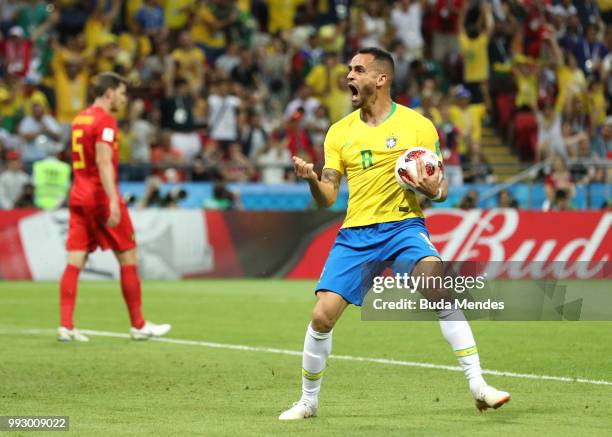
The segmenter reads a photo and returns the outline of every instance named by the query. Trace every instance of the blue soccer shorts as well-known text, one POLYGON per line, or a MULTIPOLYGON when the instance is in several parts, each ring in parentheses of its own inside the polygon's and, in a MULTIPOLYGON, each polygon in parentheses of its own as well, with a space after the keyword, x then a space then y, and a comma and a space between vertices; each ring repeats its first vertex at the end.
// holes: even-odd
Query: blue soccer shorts
POLYGON ((315 291, 331 291, 340 295, 349 303, 360 306, 367 291, 371 288, 373 277, 381 273, 383 269, 393 261, 393 270, 410 273, 418 261, 428 256, 441 257, 431 242, 423 218, 411 218, 400 221, 383 223, 359 227, 344 228, 339 231, 324 267, 315 291))

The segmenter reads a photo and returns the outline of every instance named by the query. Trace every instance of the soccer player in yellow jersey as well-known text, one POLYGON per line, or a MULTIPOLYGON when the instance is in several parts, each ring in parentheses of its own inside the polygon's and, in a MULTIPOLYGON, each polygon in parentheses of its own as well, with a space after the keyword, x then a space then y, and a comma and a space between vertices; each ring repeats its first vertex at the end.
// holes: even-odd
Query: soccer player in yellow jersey
MULTIPOLYGON (((362 305, 365 289, 372 285, 362 282, 363 267, 368 263, 383 261, 404 261, 411 264, 413 276, 440 272, 440 255, 429 240, 421 209, 414 194, 401 188, 394 178, 395 161, 404 150, 417 146, 425 147, 440 155, 437 132, 430 121, 416 112, 393 102, 389 94, 395 66, 390 54, 378 48, 365 48, 358 51, 349 64, 348 85, 352 93, 352 106, 356 110, 330 127, 325 140, 325 163, 320 181, 312 165, 297 157, 293 158, 297 175, 307 181, 314 199, 321 206, 330 207, 336 200, 342 175, 346 174, 349 190, 349 200, 346 218, 333 246, 315 291, 317 299, 305 338, 302 366, 302 398, 280 416, 279 420, 297 420, 315 416, 318 408, 318 395, 327 358, 331 352, 332 329, 349 304, 362 305)), ((483 378, 476 346, 470 327, 460 309, 437 311, 442 333, 455 352, 479 409, 498 408, 510 399, 510 395, 486 384, 483 378)), ((415 182, 405 181, 434 201, 442 201, 447 198, 448 184, 440 175, 441 168, 430 176, 426 175, 423 162, 418 160, 419 177, 415 182)))

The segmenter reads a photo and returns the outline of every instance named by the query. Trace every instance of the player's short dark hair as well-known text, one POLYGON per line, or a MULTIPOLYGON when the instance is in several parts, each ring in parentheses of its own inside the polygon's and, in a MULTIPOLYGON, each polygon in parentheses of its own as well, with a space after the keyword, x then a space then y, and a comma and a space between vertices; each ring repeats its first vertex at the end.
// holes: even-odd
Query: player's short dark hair
POLYGON ((394 62, 393 58, 390 53, 382 49, 375 47, 366 47, 358 50, 357 53, 360 54, 371 54, 374 58, 375 62, 381 62, 386 64, 390 73, 393 75, 394 73, 394 62))
POLYGON ((112 72, 106 72, 98 74, 94 79, 93 88, 93 97, 96 98, 103 96, 105 92, 109 89, 115 90, 115 89, 119 88, 121 84, 127 85, 127 80, 119 74, 112 72))

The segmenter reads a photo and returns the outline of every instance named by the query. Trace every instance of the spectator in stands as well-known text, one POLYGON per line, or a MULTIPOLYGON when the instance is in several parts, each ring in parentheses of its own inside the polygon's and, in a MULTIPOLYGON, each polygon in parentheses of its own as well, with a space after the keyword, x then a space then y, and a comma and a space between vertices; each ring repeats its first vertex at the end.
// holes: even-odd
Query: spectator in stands
POLYGON ((193 25, 191 29, 192 36, 197 45, 205 52, 207 62, 213 66, 217 58, 223 53, 227 43, 226 37, 222 30, 226 24, 227 20, 220 20, 216 18, 213 11, 215 5, 208 1, 200 0, 192 7, 193 21, 193 25))
POLYGON ((503 189, 498 193, 497 200, 499 208, 510 208, 517 209, 519 206, 517 201, 507 189, 503 189))
POLYGON ((48 42, 54 37, 56 26, 60 18, 60 14, 56 5, 41 1, 37 1, 36 4, 21 8, 18 15, 18 24, 24 31, 24 35, 33 43, 32 62, 32 67, 30 73, 38 79, 49 74, 50 63, 53 57, 52 45, 48 42))
POLYGON ((424 54, 424 39, 421 31, 422 25, 423 10, 425 6, 425 0, 398 0, 395 4, 391 11, 391 22, 394 27, 396 37, 401 41, 407 52, 407 57, 410 61, 416 59, 422 59, 424 54))
POLYGON ((598 158, 603 159, 612 160, 612 116, 608 116, 603 124, 599 129, 595 136, 591 145, 591 149, 598 158))
POLYGON ((479 195, 478 191, 474 190, 470 190, 463 196, 458 206, 459 208, 464 209, 471 209, 478 208, 479 200, 479 195))
POLYGON ((154 45, 154 52, 144 59, 140 72, 140 78, 144 85, 154 90, 159 89, 167 89, 174 74, 174 64, 172 56, 170 53, 170 46, 168 41, 163 38, 156 38, 154 45))
POLYGON ((98 72, 108 72, 114 70, 118 59, 122 59, 120 57, 121 50, 117 42, 117 36, 113 34, 104 34, 100 39, 99 44, 96 49, 94 57, 94 69, 98 72))
POLYGON ((225 78, 229 78, 233 70, 241 63, 240 52, 240 48, 238 44, 233 42, 227 45, 227 50, 222 55, 218 57, 215 63, 215 67, 219 69, 223 72, 225 78))
MULTIPOLYGON (((158 143, 151 148, 151 163, 155 169, 153 173, 161 178, 166 178, 166 169, 175 169, 183 166, 185 162, 184 156, 181 151, 173 142, 174 134, 169 130, 164 130, 160 132, 158 143)), ((181 171, 177 176, 179 180, 184 180, 185 178, 184 172, 181 171)))
POLYGON ((221 170, 224 180, 232 182, 246 182, 252 180, 255 174, 254 164, 242 151, 242 147, 240 143, 236 142, 230 144, 228 147, 227 156, 221 165, 221 170))
POLYGON ((503 19, 495 20, 494 30, 491 36, 488 49, 489 65, 490 65, 489 92, 492 102, 496 102, 496 97, 504 93, 510 93, 514 91, 514 84, 512 76, 512 61, 511 42, 513 33, 517 25, 515 20, 512 14, 507 13, 503 19))
POLYGON ((602 77, 598 74, 591 76, 587 86, 587 95, 586 97, 589 114, 591 134, 594 134, 597 127, 602 125, 605 121, 608 103, 606 100, 606 94, 605 85, 602 77))
POLYGON ((269 44, 259 46, 260 56, 259 56, 262 80, 264 81, 271 95, 277 98, 281 101, 286 101, 290 88, 287 79, 290 67, 290 53, 286 41, 279 35, 275 35, 269 44))
POLYGON ((23 187, 21 194, 17 200, 15 201, 14 208, 35 208, 34 198, 35 194, 34 193, 34 186, 28 181, 23 187))
MULTIPOLYGON (((19 149, 21 146, 21 140, 19 136, 13 134, 3 127, 3 120, 0 114, 0 160, 4 152, 2 151, 19 149)), ((0 89, 0 102, 2 101, 1 94, 4 90, 0 89)), ((0 112, 1 115, 1 109, 0 112)))
POLYGON ((515 101, 515 106, 517 110, 531 112, 536 108, 538 95, 538 82, 539 70, 537 65, 533 59, 520 53, 513 56, 513 74, 517 89, 515 101))
POLYGON ((198 95, 201 91, 204 83, 205 71, 204 69, 205 61, 204 53, 194 43, 189 30, 182 30, 179 35, 179 45, 171 54, 172 58, 175 63, 176 68, 174 74, 175 79, 182 79, 188 82, 192 95, 198 95))
POLYGON ((396 40, 391 47, 391 54, 393 58, 395 67, 394 72, 394 76, 392 84, 392 91, 396 101, 403 98, 408 93, 409 89, 411 68, 410 67, 413 59, 406 50, 404 43, 400 40, 396 40))
POLYGON ((164 8, 166 24, 169 30, 171 39, 175 41, 180 31, 188 26, 192 9, 196 2, 195 0, 176 0, 172 1, 166 1, 164 8))
POLYGON ((304 123, 310 123, 314 118, 315 111, 321 104, 318 99, 312 96, 312 89, 309 85, 303 84, 300 87, 294 99, 289 102, 285 109, 284 116, 287 120, 297 111, 301 109, 303 112, 303 119, 304 123))
POLYGON ((310 72, 306 78, 306 82, 312 89, 315 95, 321 104, 325 105, 329 113, 331 123, 334 123, 350 112, 350 93, 346 85, 346 65, 340 63, 339 53, 333 52, 329 52, 325 54, 325 62, 314 67, 310 72))
POLYGON ((433 124, 437 126, 442 123, 442 118, 438 109, 435 103, 435 99, 434 92, 432 89, 424 87, 421 93, 420 100, 420 106, 414 108, 415 110, 427 118, 431 120, 433 124))
POLYGON ((112 27, 113 23, 120 11, 121 5, 121 0, 111 0, 108 10, 109 2, 96 2, 96 3, 87 20, 83 29, 87 46, 91 48, 95 48, 103 37, 107 34, 112 33, 112 27))
POLYGON ((443 102, 440 108, 440 112, 441 122, 436 126, 439 135, 441 150, 444 161, 444 170, 445 176, 448 180, 449 186, 454 187, 463 185, 463 173, 461 165, 461 158, 459 154, 458 147, 460 132, 451 120, 450 112, 450 108, 447 102, 443 102))
POLYGON ((19 94, 18 98, 20 103, 22 106, 26 116, 33 114, 33 107, 34 103, 38 103, 42 104, 46 112, 52 113, 52 109, 46 96, 40 89, 38 77, 29 76, 22 79, 18 79, 14 84, 19 94))
POLYGON ((19 14, 21 10, 24 6, 24 0, 17 0, 10 2, 0 2, 0 33, 6 33, 16 22, 19 14))
POLYGON ((474 17, 466 24, 470 2, 466 2, 463 6, 459 18, 459 39, 464 66, 463 79, 466 88, 471 92, 471 105, 484 104, 491 114, 492 106, 488 92, 489 66, 488 46, 491 35, 494 29, 494 21, 490 2, 480 2, 479 10, 470 12, 474 17))
POLYGON ((569 105, 564 109, 563 116, 564 125, 569 126, 571 136, 582 132, 589 132, 590 128, 590 118, 586 104, 585 99, 577 96, 574 96, 569 105))
POLYGON ((587 75, 593 72, 594 69, 598 67, 609 51, 609 50, 603 42, 599 40, 599 26, 597 22, 590 22, 586 28, 585 36, 578 38, 573 48, 573 55, 575 56, 577 65, 587 75))
MULTIPOLYGON (((200 0, 76 1, 7 3, 0 0, 3 35, 0 52, 19 40, 31 46, 30 55, 18 59, 27 52, 0 53, 2 65, 29 58, 29 74, 0 69, 0 122, 5 129, 0 135, 3 150, 14 150, 23 139, 14 135, 23 117, 31 114, 35 102, 43 102, 46 114, 55 114, 66 131, 61 143, 66 143, 69 124, 76 111, 85 106, 86 78, 101 71, 117 70, 131 79, 130 93, 143 100, 120 114, 118 122, 127 135, 121 135, 120 160, 129 164, 146 161, 147 140, 156 108, 163 110, 163 126, 176 134, 170 143, 183 150, 182 157, 194 180, 210 180, 218 176, 219 153, 227 154, 231 143, 241 142, 243 154, 253 162, 275 136, 287 147, 320 161, 322 140, 328 125, 350 112, 350 100, 345 81, 347 55, 359 45, 378 45, 391 50, 395 60, 394 101, 417 108, 434 121, 439 134, 449 180, 454 167, 462 181, 460 159, 484 171, 466 174, 468 181, 492 180, 480 153, 487 77, 490 73, 490 90, 499 109, 499 127, 516 126, 516 149, 520 152, 534 152, 538 130, 545 133, 544 124, 558 135, 558 125, 536 114, 539 100, 552 101, 561 125, 562 147, 555 146, 548 154, 565 152, 568 158, 586 156, 583 138, 587 134, 598 157, 610 156, 610 130, 605 122, 612 91, 612 28, 604 27, 594 1, 550 0, 544 2, 507 0, 480 1, 470 0, 321 1, 287 0, 200 0), (217 152, 200 148, 199 126, 205 127, 217 152), (248 28, 251 10, 262 24, 253 45, 248 28), (491 21, 496 22, 488 43, 488 64, 481 45, 490 30, 491 21), (184 95, 178 92, 179 79, 187 81, 189 91, 184 95), (219 92, 218 80, 229 78, 226 94, 219 92), (464 77, 456 61, 464 53, 464 77), (347 18, 351 18, 354 34, 348 31, 347 18), (467 20, 458 21, 462 7, 467 20), (252 109, 251 113, 242 115, 243 108, 252 109), (455 106, 443 107, 454 98, 455 106), (181 141, 185 133, 192 141, 181 141), (516 114, 514 102, 523 113, 516 114), (142 115, 143 103, 149 115, 142 115)), ((546 159, 542 140, 535 159, 546 159)), ((120 176, 136 174, 126 165, 120 176)))
POLYGON ((381 2, 380 0, 371 0, 365 3, 365 8, 359 13, 358 32, 359 44, 361 48, 368 47, 376 47, 383 48, 385 45, 385 38, 387 30, 387 26, 383 14, 381 2))
POLYGON ((60 124, 62 129, 62 144, 66 144, 69 140, 70 134, 70 126, 75 116, 87 106, 87 92, 89 84, 89 76, 79 59, 72 58, 66 59, 63 63, 60 57, 55 57, 53 64, 54 90, 55 94, 57 120, 60 124))
POLYGON ((563 190, 559 189, 555 190, 552 201, 551 200, 550 206, 548 210, 567 211, 572 209, 571 202, 573 197, 568 190, 563 190))
POLYGON ((301 111, 296 111, 287 122, 284 134, 284 138, 287 143, 287 146, 292 156, 298 156, 310 162, 317 162, 317 156, 307 131, 302 127, 301 122, 303 115, 301 111))
POLYGON ((551 172, 546 178, 544 186, 546 196, 546 200, 543 206, 543 210, 547 211, 551 209, 558 209, 560 206, 567 207, 575 195, 575 184, 564 160, 560 155, 554 155, 552 162, 552 167, 551 172))
POLYGON ((572 105, 574 98, 583 99, 586 95, 586 87, 587 83, 583 72, 577 64, 575 56, 571 53, 564 53, 565 62, 558 66, 557 73, 559 91, 558 100, 558 109, 561 110, 571 111, 572 105))
POLYGON ((238 117, 242 104, 240 98, 233 94, 232 87, 232 83, 226 79, 221 79, 218 84, 211 89, 211 93, 208 98, 208 133, 211 138, 219 142, 223 150, 227 150, 229 144, 238 141, 239 137, 238 126, 238 117))
POLYGON ((535 154, 535 161, 539 162, 544 159, 553 155, 558 154, 566 158, 568 155, 565 144, 565 140, 562 133, 562 116, 556 111, 555 106, 552 101, 546 99, 541 102, 541 111, 536 111, 536 117, 538 125, 537 140, 535 154))
POLYGON ((255 160, 260 171, 261 181, 266 184, 280 184, 285 182, 285 176, 287 169, 292 168, 293 162, 291 158, 291 155, 284 142, 278 141, 271 141, 266 148, 259 153, 255 160))
POLYGON ((131 104, 129 115, 129 130, 128 134, 131 153, 131 162, 137 164, 146 164, 150 163, 151 157, 151 145, 155 137, 156 131, 155 126, 145 117, 145 103, 140 99, 136 99, 131 104))
POLYGON ((194 161, 194 166, 192 170, 192 181, 203 181, 220 180, 223 178, 220 169, 223 158, 223 154, 217 141, 210 139, 204 143, 202 152, 194 161))
POLYGON ((51 154, 47 158, 37 161, 33 164, 33 170, 32 175, 34 191, 34 205, 38 208, 46 210, 52 210, 66 205, 66 202, 70 188, 71 165, 58 159, 57 155, 51 154))
POLYGON ((435 0, 429 2, 430 12, 431 17, 430 22, 430 27, 432 31, 432 56, 435 61, 442 62, 449 56, 454 55, 459 51, 459 43, 457 37, 457 26, 459 14, 462 6, 467 0, 435 0))
POLYGON ((54 117, 46 112, 44 104, 40 102, 35 102, 32 107, 32 115, 26 117, 21 121, 18 131, 24 142, 22 146, 22 156, 24 161, 28 164, 40 159, 44 159, 47 155, 57 153, 62 151, 64 147, 60 141, 62 137, 62 129, 60 125, 54 117))
POLYGON ((490 183, 494 182, 493 170, 481 150, 470 154, 467 161, 463 166, 463 177, 465 183, 490 183))
POLYGON ((162 102, 162 128, 172 130, 172 144, 178 149, 185 160, 189 161, 199 153, 201 148, 201 141, 195 127, 193 111, 194 101, 190 84, 185 79, 179 78, 174 84, 174 86, 167 90, 166 97, 162 102))
POLYGON ((577 144, 577 153, 570 166, 571 179, 575 181, 576 185, 585 185, 602 178, 604 170, 598 171, 596 164, 597 156, 592 152, 588 135, 583 132, 577 144))
POLYGON ((15 151, 9 151, 6 156, 7 162, 7 168, 0 173, 0 208, 5 209, 10 209, 14 208, 16 203, 22 195, 24 188, 30 181, 30 177, 23 170, 19 152, 15 151))
POLYGON ((243 153, 251 159, 254 159, 267 145, 269 136, 266 130, 263 126, 262 117, 260 113, 255 110, 249 110, 247 114, 247 122, 245 128, 242 133, 241 138, 243 149, 243 153))
POLYGON ((315 111, 313 119, 307 125, 308 132, 316 152, 318 156, 323 156, 323 150, 324 140, 330 125, 330 121, 325 106, 319 106, 315 111))
POLYGON ((140 70, 140 79, 144 86, 155 92, 167 88, 170 81, 174 75, 174 70, 175 66, 170 53, 170 45, 166 39, 160 38, 154 38, 153 52, 143 60, 140 70))
POLYGON ((4 68, 8 74, 12 74, 20 77, 24 77, 31 71, 32 51, 32 43, 29 39, 25 38, 24 30, 18 26, 12 26, 8 33, 8 38, 4 40, 0 39, 0 54, 4 68))
POLYGON ((480 139, 479 137, 481 129, 478 124, 481 122, 480 118, 476 118, 474 112, 470 110, 471 93, 462 85, 458 85, 454 91, 454 103, 449 107, 450 118, 452 122, 456 127, 460 134, 458 149, 461 156, 468 156, 480 151, 480 139))
POLYGON ((135 18, 137 23, 144 32, 146 34, 152 37, 155 36, 161 36, 163 37, 167 35, 167 29, 165 26, 164 10, 159 4, 159 0, 144 0, 143 4, 140 9, 136 12, 135 18))
POLYGON ((246 91, 251 92, 255 91, 261 85, 260 71, 259 67, 255 61, 251 50, 245 47, 240 50, 240 62, 231 72, 230 76, 233 81, 243 87, 246 91))

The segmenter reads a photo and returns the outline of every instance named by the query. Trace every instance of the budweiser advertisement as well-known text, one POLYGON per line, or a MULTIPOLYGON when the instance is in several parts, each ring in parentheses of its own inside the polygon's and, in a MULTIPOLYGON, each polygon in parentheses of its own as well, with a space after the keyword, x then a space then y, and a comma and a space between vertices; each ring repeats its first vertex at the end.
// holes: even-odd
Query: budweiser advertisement
MULTIPOLYGON (((144 278, 169 279, 192 277, 283 277, 294 279, 318 279, 343 218, 343 214, 325 211, 273 212, 174 210, 133 210, 132 216, 139 245, 139 267, 144 278)), ((427 225, 432 242, 446 261, 465 262, 484 266, 493 277, 524 279, 539 279, 550 274, 552 265, 562 265, 561 270, 553 270, 564 278, 594 278, 611 277, 606 268, 612 254, 612 212, 554 212, 520 211, 508 209, 478 210, 434 209, 427 212, 427 225)), ((64 246, 67 228, 67 211, 44 212, 43 211, 0 211, 0 279, 56 280, 61 276, 66 258, 64 246)), ((118 269, 111 253, 98 251, 91 256, 82 278, 87 279, 109 279, 118 277, 118 269)))
MULTIPOLYGON (((609 277, 609 261, 612 255, 612 212, 597 212, 593 211, 569 212, 518 211, 513 209, 471 210, 449 209, 434 209, 427 211, 426 221, 432 243, 436 246, 444 261, 469 262, 471 266, 480 265, 493 277, 497 276, 520 279, 539 279, 553 271, 563 278, 596 278, 609 277)), ((307 247, 301 260, 287 275, 293 279, 318 278, 340 223, 321 231, 307 247)))

